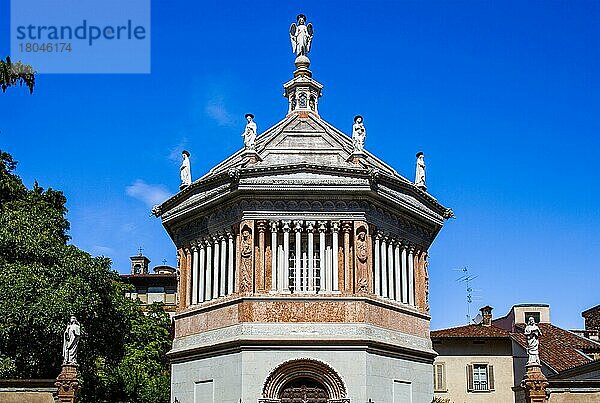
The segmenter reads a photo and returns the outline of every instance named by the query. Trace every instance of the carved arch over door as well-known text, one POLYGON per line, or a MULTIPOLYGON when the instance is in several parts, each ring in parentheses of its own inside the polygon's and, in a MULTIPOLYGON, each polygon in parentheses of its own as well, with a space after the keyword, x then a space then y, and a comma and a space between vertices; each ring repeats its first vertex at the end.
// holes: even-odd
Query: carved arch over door
POLYGON ((313 382, 317 389, 323 388, 323 394, 318 393, 314 395, 322 399, 326 395, 326 403, 349 403, 350 401, 347 397, 347 393, 345 385, 343 381, 336 371, 328 365, 320 361, 312 359, 293 359, 285 362, 276 367, 268 376, 263 386, 262 397, 258 403, 280 403, 282 398, 289 395, 290 386, 297 386, 301 388, 303 384, 313 382))

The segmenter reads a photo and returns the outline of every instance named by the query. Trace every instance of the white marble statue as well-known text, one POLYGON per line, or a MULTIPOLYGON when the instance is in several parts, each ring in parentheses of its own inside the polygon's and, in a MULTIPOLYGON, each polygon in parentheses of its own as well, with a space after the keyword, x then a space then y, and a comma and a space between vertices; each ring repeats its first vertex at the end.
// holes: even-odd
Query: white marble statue
POLYGON ((290 36, 293 52, 298 56, 306 56, 310 51, 312 40, 314 34, 313 27, 311 23, 306 24, 306 16, 302 14, 297 16, 297 24, 292 22, 290 29, 290 36))
POLYGON ((542 333, 538 326, 537 326, 533 317, 529 317, 527 325, 525 328, 524 333, 527 339, 527 346, 528 360, 527 364, 540 364, 539 353, 539 339, 542 333))
POLYGON ((425 169, 426 167, 424 159, 424 153, 420 152, 416 154, 417 162, 416 160, 416 165, 415 184, 420 187, 424 187, 426 186, 425 181, 425 169))
POLYGON ((352 139, 354 147, 354 152, 359 152, 359 153, 364 151, 364 144, 366 137, 366 130, 363 121, 363 116, 358 115, 354 118, 354 122, 352 132, 352 139))
POLYGON ((75 316, 70 316, 70 322, 67 326, 63 336, 63 365, 68 364, 77 364, 77 354, 78 344, 81 334, 81 330, 80 325, 75 316))
POLYGON ((181 186, 189 186, 191 183, 191 168, 189 158, 190 154, 188 151, 184 150, 182 153, 182 163, 180 169, 181 182, 181 186))
POLYGON ((247 114, 245 115, 247 122, 244 132, 242 134, 244 141, 245 148, 248 150, 254 150, 255 146, 255 142, 257 135, 257 125, 253 120, 254 118, 254 114, 247 114))

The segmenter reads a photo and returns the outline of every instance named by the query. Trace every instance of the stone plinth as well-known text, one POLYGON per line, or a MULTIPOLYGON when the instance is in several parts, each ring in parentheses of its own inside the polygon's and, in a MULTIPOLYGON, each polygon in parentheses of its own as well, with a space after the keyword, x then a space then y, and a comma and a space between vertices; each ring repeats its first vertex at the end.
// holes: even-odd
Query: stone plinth
POLYGON ((546 403, 546 389, 548 385, 548 381, 542 372, 540 364, 528 364, 525 376, 521 382, 521 387, 525 389, 526 403, 546 403))
POLYGON ((61 372, 57 378, 55 384, 58 390, 57 391, 58 403, 74 403, 76 400, 76 396, 79 385, 77 377, 77 364, 63 364, 61 372))

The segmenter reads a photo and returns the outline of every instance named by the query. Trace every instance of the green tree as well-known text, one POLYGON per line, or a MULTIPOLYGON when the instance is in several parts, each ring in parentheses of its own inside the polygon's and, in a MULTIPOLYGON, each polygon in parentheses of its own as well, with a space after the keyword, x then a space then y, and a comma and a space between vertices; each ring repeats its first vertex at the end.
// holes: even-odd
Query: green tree
POLYGON ((147 316, 142 312, 138 303, 124 296, 128 286, 120 282, 118 273, 110 269, 110 259, 103 257, 94 257, 69 243, 66 199, 62 193, 50 188, 45 190, 36 183, 32 189, 28 189, 14 172, 16 164, 11 155, 0 150, 0 306, 0 378, 55 378, 60 371, 63 332, 70 314, 77 316, 83 330, 78 357, 82 382, 81 397, 82 402, 169 402, 169 366, 165 356, 170 346, 170 319, 160 306, 153 306, 147 316))
POLYGON ((31 66, 20 62, 13 63, 8 55, 5 60, 0 59, 0 87, 4 93, 8 87, 17 85, 26 85, 29 89, 30 93, 32 93, 35 85, 35 72, 31 66))

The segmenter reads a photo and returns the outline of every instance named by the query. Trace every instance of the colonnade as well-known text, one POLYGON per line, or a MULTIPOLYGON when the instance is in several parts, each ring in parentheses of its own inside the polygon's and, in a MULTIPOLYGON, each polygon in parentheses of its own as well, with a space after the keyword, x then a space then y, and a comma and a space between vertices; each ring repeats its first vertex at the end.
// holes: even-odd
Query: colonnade
POLYGON ((385 234, 381 231, 377 231, 374 237, 374 291, 376 295, 411 305, 415 305, 415 246, 395 236, 385 234))
POLYGON ((191 273, 191 303, 193 305, 228 295, 234 292, 234 279, 235 257, 234 234, 228 231, 203 238, 197 240, 193 242, 191 248, 192 252, 191 273))

